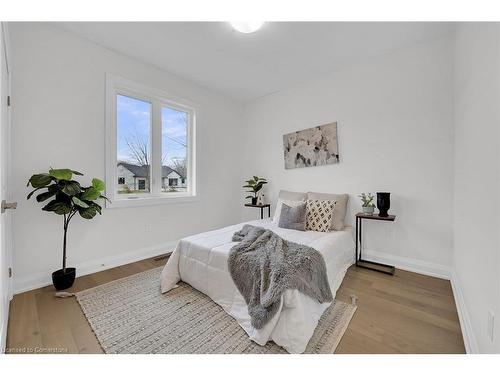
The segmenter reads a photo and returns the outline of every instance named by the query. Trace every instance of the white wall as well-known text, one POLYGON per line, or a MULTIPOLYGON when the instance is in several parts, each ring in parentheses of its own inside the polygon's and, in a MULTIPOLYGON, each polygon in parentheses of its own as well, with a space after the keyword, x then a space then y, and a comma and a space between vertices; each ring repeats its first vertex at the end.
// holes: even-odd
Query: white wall
POLYGON ((499 239, 500 227, 499 216, 500 208, 498 197, 500 192, 499 175, 499 158, 500 90, 499 26, 495 24, 462 24, 457 28, 455 46, 455 161, 454 262, 454 285, 464 300, 459 302, 462 315, 462 327, 467 330, 469 349, 472 351, 500 353, 500 244, 499 239), (496 342, 490 342, 487 327, 489 309, 496 315, 496 342))
POLYGON ((105 209, 102 216, 90 221, 76 219, 71 225, 69 232, 69 265, 78 267, 81 272, 93 271, 102 264, 120 261, 127 262, 136 257, 161 253, 168 250, 172 243, 183 236, 236 222, 240 216, 239 148, 241 108, 240 104, 166 73, 100 47, 83 39, 43 24, 11 24, 13 69, 12 82, 13 111, 12 115, 13 177, 14 197, 19 203, 14 222, 14 278, 17 290, 50 281, 50 273, 60 267, 61 259, 62 222, 61 217, 40 211, 41 205, 34 200, 26 201, 26 181, 34 173, 48 170, 49 166, 56 168, 68 167, 85 173, 85 182, 94 177, 103 179, 105 175, 105 73, 109 72, 146 85, 163 90, 198 104, 200 108, 198 123, 198 184, 200 200, 192 203, 169 204, 152 207, 105 209))
MULTIPOLYGON (((270 182, 266 190, 268 200, 275 202, 279 189, 326 192, 347 192, 351 194, 350 220, 353 225, 352 214, 360 210, 358 194, 362 192, 392 191, 390 212, 398 216, 395 224, 367 222, 364 228, 366 250, 382 250, 381 256, 399 264, 418 265, 422 271, 447 276, 452 256, 453 144, 452 69, 452 49, 451 36, 440 40, 411 46, 385 55, 358 62, 350 67, 300 86, 261 98, 246 106, 246 162, 243 169, 246 178, 254 174, 268 178, 270 182), (288 170, 284 170, 282 134, 327 123, 338 121, 340 164, 288 170)), ((243 218, 255 217, 256 213, 247 208, 242 211, 243 218)))

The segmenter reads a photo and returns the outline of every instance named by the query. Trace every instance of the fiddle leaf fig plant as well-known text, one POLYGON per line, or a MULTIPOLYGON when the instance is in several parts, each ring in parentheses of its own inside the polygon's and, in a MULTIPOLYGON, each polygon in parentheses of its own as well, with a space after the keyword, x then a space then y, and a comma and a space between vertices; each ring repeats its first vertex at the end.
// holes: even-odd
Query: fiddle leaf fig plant
POLYGON ((37 192, 36 198, 37 202, 45 202, 50 199, 42 208, 43 211, 52 212, 63 217, 63 273, 66 273, 66 249, 67 233, 70 221, 77 214, 83 218, 88 220, 94 218, 98 213, 100 216, 102 207, 98 204, 99 200, 108 200, 103 194, 105 187, 104 181, 94 178, 91 186, 82 187, 78 181, 73 180, 73 176, 84 176, 80 172, 69 169, 53 169, 51 168, 48 173, 43 173, 32 175, 27 184, 35 189, 26 196, 28 200, 37 192))

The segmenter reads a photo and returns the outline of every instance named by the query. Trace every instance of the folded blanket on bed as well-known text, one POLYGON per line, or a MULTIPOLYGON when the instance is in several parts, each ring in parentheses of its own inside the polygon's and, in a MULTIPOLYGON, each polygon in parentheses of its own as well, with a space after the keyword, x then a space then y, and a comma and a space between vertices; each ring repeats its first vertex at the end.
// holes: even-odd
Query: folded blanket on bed
POLYGON ((247 304, 252 326, 258 329, 262 328, 276 313, 279 308, 282 294, 288 289, 296 289, 321 303, 333 301, 333 297, 329 286, 325 262, 321 254, 316 249, 289 241, 283 239, 273 232, 260 227, 246 225, 233 235, 233 241, 241 242, 231 248, 228 260, 228 267, 232 278, 247 304))

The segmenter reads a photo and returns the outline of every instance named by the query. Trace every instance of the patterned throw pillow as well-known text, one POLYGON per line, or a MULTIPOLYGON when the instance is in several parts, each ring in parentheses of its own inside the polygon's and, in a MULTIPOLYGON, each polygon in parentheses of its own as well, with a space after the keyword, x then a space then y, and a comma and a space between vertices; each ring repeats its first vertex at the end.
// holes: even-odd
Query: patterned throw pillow
POLYGON ((306 230, 313 231, 324 232, 328 232, 331 230, 333 213, 336 202, 331 200, 307 200, 306 211, 306 230))

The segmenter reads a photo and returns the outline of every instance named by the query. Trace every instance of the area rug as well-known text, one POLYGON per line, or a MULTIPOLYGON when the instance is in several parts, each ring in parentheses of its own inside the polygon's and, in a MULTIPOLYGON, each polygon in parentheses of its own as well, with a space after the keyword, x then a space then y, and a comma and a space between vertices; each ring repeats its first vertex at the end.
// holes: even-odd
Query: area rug
MULTIPOLYGON (((180 283, 178 287, 163 295, 160 292, 160 275, 162 267, 147 271, 76 293, 76 297, 82 309, 105 353, 168 353, 187 354, 232 353, 236 354, 249 353, 259 354, 286 353, 284 349, 271 342, 263 347, 251 341, 237 322, 207 296, 184 283, 180 283)), ((333 353, 341 339, 356 309, 356 306, 335 300, 322 316, 313 336, 308 345, 306 353, 333 353)))

